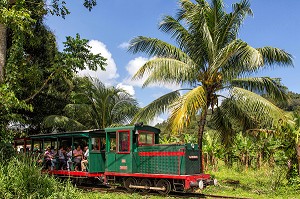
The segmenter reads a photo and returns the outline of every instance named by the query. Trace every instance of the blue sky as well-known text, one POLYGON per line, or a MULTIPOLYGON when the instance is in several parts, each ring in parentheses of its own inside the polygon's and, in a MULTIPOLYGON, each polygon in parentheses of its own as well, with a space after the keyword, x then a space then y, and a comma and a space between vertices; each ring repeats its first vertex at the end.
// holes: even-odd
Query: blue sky
MULTIPOLYGON (((128 41, 135 37, 140 35, 158 38, 168 42, 173 42, 168 35, 163 33, 158 30, 158 25, 164 15, 170 15, 174 16, 178 7, 178 0, 97 0, 98 5, 90 12, 82 6, 83 0, 67 0, 71 14, 64 19, 54 16, 50 16, 46 18, 46 22, 49 27, 57 37, 57 41, 60 49, 64 48, 62 43, 66 36, 75 36, 77 32, 83 37, 91 41, 92 51, 96 53, 101 52, 108 60, 107 72, 90 72, 84 71, 80 74, 88 73, 98 77, 105 83, 109 85, 121 86, 127 89, 137 98, 141 106, 144 106, 163 94, 175 88, 171 86, 167 88, 159 87, 141 88, 141 82, 136 82, 130 81, 132 74, 144 63, 150 58, 143 54, 138 54, 134 55, 127 52, 125 48, 128 41)), ((298 11, 300 4, 300 0, 250 0, 252 9, 254 13, 254 17, 248 17, 243 24, 239 37, 254 47, 271 46, 283 49, 293 55, 294 59, 294 67, 285 68, 281 68, 274 66, 275 70, 267 70, 257 74, 260 76, 281 77, 283 84, 289 88, 292 92, 300 93, 300 68, 298 67, 300 55, 300 15, 298 11)), ((237 2, 237 0, 224 0, 227 10, 231 12, 231 4, 237 2)))

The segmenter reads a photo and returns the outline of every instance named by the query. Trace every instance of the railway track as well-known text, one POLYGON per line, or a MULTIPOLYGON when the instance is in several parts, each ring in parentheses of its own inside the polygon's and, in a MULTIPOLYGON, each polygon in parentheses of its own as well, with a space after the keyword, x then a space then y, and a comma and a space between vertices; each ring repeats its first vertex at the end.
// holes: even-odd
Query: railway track
MULTIPOLYGON (((169 192, 168 196, 178 198, 215 198, 234 199, 250 199, 252 198, 239 197, 231 196, 227 196, 210 194, 192 193, 173 192, 169 192)), ((110 188, 103 186, 99 187, 83 186, 77 186, 77 188, 88 191, 94 191, 110 193, 114 192, 121 193, 128 193, 128 191, 124 188, 120 187, 114 188, 110 188)), ((145 195, 162 196, 158 193, 154 192, 145 193, 139 192, 135 192, 141 195, 145 195)))

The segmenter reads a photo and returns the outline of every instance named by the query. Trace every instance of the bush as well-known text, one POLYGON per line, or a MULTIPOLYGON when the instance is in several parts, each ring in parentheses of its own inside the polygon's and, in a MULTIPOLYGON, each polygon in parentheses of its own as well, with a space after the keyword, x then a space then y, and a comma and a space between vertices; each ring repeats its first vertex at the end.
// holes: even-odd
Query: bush
POLYGON ((29 198, 33 199, 44 198, 58 198, 73 199, 80 194, 80 191, 73 187, 70 182, 60 182, 53 177, 48 175, 41 174, 41 168, 33 161, 31 157, 26 156, 22 155, 23 156, 18 156, 12 157, 9 161, 0 163, 0 198, 8 198, 6 199, 15 198, 29 198))
POLYGON ((15 155, 15 152, 13 147, 12 144, 6 142, 2 142, 1 140, 0 145, 0 160, 1 162, 5 161, 5 162, 15 155))

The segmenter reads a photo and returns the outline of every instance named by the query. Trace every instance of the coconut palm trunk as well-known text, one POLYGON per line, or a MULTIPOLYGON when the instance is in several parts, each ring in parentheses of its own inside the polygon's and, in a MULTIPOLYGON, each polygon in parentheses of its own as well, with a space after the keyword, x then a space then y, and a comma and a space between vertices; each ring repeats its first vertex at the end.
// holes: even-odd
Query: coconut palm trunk
POLYGON ((198 138, 199 154, 199 158, 201 162, 200 169, 200 173, 203 173, 204 169, 203 158, 203 152, 202 154, 203 150, 202 151, 203 147, 203 138, 204 130, 206 122, 207 116, 208 108, 204 108, 202 113, 201 114, 200 119, 198 123, 198 138))

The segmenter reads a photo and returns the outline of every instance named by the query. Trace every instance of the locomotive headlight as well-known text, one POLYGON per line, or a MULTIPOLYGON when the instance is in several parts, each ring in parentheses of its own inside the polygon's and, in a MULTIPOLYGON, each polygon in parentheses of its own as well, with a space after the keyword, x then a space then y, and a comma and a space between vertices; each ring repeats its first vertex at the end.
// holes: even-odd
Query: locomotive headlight
POLYGON ((194 146, 195 147, 193 143, 191 143, 191 146, 194 150, 194 146))
POLYGON ((216 186, 218 183, 217 179, 214 179, 213 182, 214 185, 216 186))
POLYGON ((202 190, 204 188, 204 184, 202 180, 201 179, 198 183, 199 188, 202 190))

